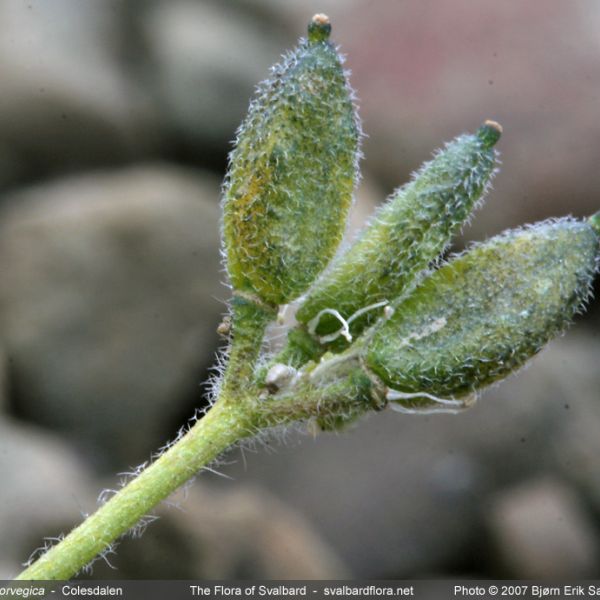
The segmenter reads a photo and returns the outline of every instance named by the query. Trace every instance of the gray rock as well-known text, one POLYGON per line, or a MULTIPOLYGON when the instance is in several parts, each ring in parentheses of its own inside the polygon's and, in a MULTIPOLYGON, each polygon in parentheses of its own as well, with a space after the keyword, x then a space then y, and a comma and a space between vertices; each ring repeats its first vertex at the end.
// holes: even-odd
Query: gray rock
POLYGON ((11 562, 8 561, 4 562, 0 562, 0 580, 8 580, 14 577, 15 574, 19 572, 21 568, 19 562, 11 562))
POLYGON ((596 336, 585 337, 579 336, 575 341, 565 348, 565 355, 569 357, 569 378, 555 377, 556 393, 561 395, 568 409, 564 414, 564 426, 552 445, 552 455, 562 476, 582 491, 596 509, 600 509, 600 474, 596 460, 600 453, 600 399, 598 395, 599 383, 597 374, 598 358, 600 354, 600 338, 596 336))
POLYGON ((76 0, 59 0, 50 4, 34 0, 27 2, 8 0, 0 5, 0 79, 2 83, 2 100, 0 104, 0 156, 8 158, 0 169, 0 183, 25 174, 69 170, 82 165, 112 162, 137 156, 155 144, 156 113, 149 95, 142 92, 119 60, 119 2, 110 1, 97 3, 81 3, 76 0))
POLYGON ((596 532, 592 520, 582 507, 575 492, 559 480, 550 479, 531 481, 519 487, 506 490, 491 500, 488 517, 490 529, 500 557, 507 569, 509 577, 517 579, 551 579, 592 577, 597 574, 596 568, 600 557, 596 532))
POLYGON ((3 284, 0 293, 0 335, 10 356, 15 408, 20 416, 61 431, 89 449, 101 467, 115 460, 120 468, 142 461, 161 442, 172 420, 179 418, 183 402, 194 395, 201 404, 200 373, 213 362, 217 327, 228 293, 219 283, 218 181, 167 167, 149 166, 115 172, 71 178, 21 192, 5 199, 6 207, 0 215, 0 262, 3 266, 3 284))
POLYGON ((208 488, 197 488, 189 504, 184 504, 190 514, 179 513, 181 525, 193 530, 200 541, 204 540, 205 551, 203 558, 205 576, 226 578, 233 576, 237 578, 253 576, 268 579, 337 579, 347 577, 348 572, 329 546, 325 543, 319 533, 297 512, 293 510, 264 490, 243 487, 233 490, 210 492, 208 488))
POLYGON ((289 40, 267 19, 254 18, 240 6, 194 2, 187 0, 158 2, 146 12, 143 23, 149 49, 152 75, 163 105, 163 112, 182 136, 188 140, 202 145, 219 143, 220 147, 227 140, 233 140, 237 128, 245 114, 255 85, 269 75, 269 68, 289 45, 289 40))

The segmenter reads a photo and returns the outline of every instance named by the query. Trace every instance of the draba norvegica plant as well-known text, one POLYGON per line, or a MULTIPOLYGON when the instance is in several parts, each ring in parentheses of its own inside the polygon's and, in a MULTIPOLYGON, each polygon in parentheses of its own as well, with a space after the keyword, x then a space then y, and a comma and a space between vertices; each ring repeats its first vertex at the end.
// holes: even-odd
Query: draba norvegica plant
POLYGON ((600 212, 585 221, 564 217, 508 231, 443 262, 439 258, 481 200, 497 168, 495 145, 502 133, 499 124, 488 120, 473 134, 463 134, 445 146, 379 209, 353 246, 334 260, 358 178, 361 130, 352 93, 337 50, 329 41, 331 27, 327 16, 315 15, 309 25, 307 37, 272 70, 271 77, 260 85, 237 137, 223 191, 223 243, 226 266, 233 292, 229 314, 219 330, 230 338, 222 374, 214 387, 209 409, 156 459, 58 544, 48 549, 18 577, 22 579, 63 579, 71 577, 147 516, 150 510, 228 448, 275 427, 305 422, 326 429, 340 428, 363 414, 389 406, 406 413, 458 412, 472 405, 477 391, 515 371, 567 326, 574 315, 584 309, 599 262, 600 212), (282 349, 275 356, 261 356, 264 333, 282 306, 300 298, 295 322, 282 349))

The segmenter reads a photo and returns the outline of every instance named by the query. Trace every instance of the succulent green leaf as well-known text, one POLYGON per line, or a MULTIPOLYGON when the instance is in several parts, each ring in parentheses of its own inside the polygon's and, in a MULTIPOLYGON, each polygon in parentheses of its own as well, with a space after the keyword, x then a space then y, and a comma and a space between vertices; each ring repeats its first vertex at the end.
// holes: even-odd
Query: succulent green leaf
POLYGON ((228 272, 234 289, 256 295, 261 301, 275 305, 288 303, 306 290, 332 258, 342 237, 358 173, 360 126, 341 58, 329 40, 330 23, 324 15, 315 15, 309 27, 309 37, 272 69, 271 78, 259 85, 256 97, 250 106, 247 117, 239 129, 235 147, 230 156, 230 166, 225 185, 223 233, 228 272))
POLYGON ((390 388, 405 393, 424 393, 443 398, 464 396, 511 373, 540 350, 545 343, 565 329, 573 316, 583 308, 589 296, 598 261, 599 238, 590 223, 566 219, 544 222, 522 229, 509 231, 473 248, 453 259, 425 280, 408 299, 400 304, 391 318, 378 324, 366 346, 364 359, 366 366, 390 388))
POLYGON ((299 322, 310 325, 318 336, 324 338, 339 330, 342 322, 338 315, 349 322, 349 334, 356 335, 380 316, 384 306, 406 292, 414 283, 418 275, 440 256, 455 234, 470 216, 476 204, 481 198, 495 171, 496 153, 492 147, 500 137, 501 129, 498 124, 488 121, 473 135, 462 135, 437 152, 433 160, 422 167, 413 177, 411 182, 395 191, 376 215, 357 242, 322 276, 311 290, 296 316, 299 322))

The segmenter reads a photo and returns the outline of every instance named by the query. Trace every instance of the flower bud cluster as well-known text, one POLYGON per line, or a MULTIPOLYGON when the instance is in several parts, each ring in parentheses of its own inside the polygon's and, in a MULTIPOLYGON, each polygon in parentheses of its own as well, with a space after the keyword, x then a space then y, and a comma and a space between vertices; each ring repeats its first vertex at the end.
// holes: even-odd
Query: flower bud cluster
MULTIPOLYGON (((326 16, 316 14, 309 26, 308 37, 273 70, 271 79, 262 84, 239 131, 225 186, 223 230, 227 267, 235 296, 271 309, 304 295, 296 314, 297 324, 289 333, 286 347, 255 375, 267 395, 294 395, 294 389, 313 389, 318 381, 327 382, 329 393, 340 396, 358 388, 363 399, 367 387, 377 408, 389 401, 409 410, 439 405, 454 407, 466 405, 461 399, 516 370, 570 323, 589 297, 599 257, 600 217, 598 213, 586 221, 564 218, 506 232, 472 248, 440 266, 442 254, 483 197, 497 169, 496 145, 503 131, 499 124, 488 120, 473 134, 464 134, 447 144, 380 208, 358 239, 327 269, 341 238, 357 177, 360 129, 351 92, 337 51, 329 41, 331 26, 326 16)), ((362 412, 360 402, 345 414, 330 414, 321 422, 331 428, 350 421, 362 412)))

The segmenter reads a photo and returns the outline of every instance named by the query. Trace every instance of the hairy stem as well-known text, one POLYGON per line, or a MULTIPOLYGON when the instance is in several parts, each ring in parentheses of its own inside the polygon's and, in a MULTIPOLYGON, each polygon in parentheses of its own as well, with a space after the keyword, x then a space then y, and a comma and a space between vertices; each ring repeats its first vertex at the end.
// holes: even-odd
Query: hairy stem
POLYGON ((172 493, 231 445, 256 432, 255 399, 257 391, 250 383, 267 324, 274 316, 274 311, 244 298, 234 297, 232 304, 232 336, 228 365, 217 401, 204 417, 193 426, 191 430, 158 459, 58 544, 45 553, 32 565, 19 575, 18 579, 64 579, 74 575, 119 537, 124 534, 156 505, 172 493))
POLYGON ((245 412, 230 403, 219 402, 180 440, 138 476, 75 529, 61 542, 42 555, 36 562, 20 574, 16 579, 35 580, 50 580, 70 578, 79 571, 120 536, 125 533, 156 505, 172 493, 233 443, 252 434, 252 428, 245 412))
POLYGON ((53 580, 70 578, 78 572, 147 514, 155 506, 172 493, 230 446, 265 429, 313 418, 328 426, 334 426, 340 416, 348 421, 373 408, 371 382, 351 355, 348 360, 333 359, 315 369, 304 374, 293 388, 273 396, 259 396, 256 388, 248 387, 241 398, 230 397, 223 386, 217 403, 182 438, 58 544, 50 549, 16 578, 24 580, 53 580))
POLYGON ((152 509, 231 445, 256 432, 256 416, 252 414, 256 407, 256 390, 250 383, 267 324, 274 318, 274 310, 244 298, 234 297, 232 304, 232 340, 229 352, 229 360, 217 402, 194 427, 157 460, 73 531, 61 542, 42 555, 36 562, 20 574, 18 579, 65 579, 75 574, 132 527, 152 509))

